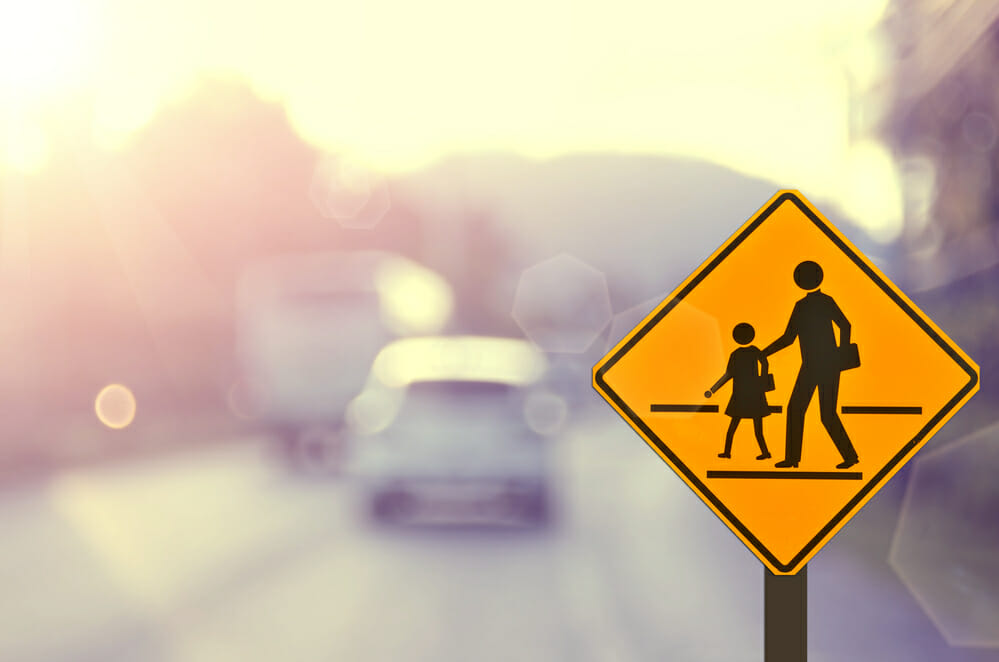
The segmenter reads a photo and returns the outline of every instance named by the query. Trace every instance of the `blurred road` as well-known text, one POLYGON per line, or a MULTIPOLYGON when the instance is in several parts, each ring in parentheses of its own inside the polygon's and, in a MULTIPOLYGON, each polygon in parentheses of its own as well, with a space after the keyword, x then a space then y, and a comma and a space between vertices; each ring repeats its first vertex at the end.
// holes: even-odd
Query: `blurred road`
MULTIPOLYGON (((733 661, 762 659, 762 570, 760 564, 612 412, 593 412, 552 443, 558 512, 552 529, 413 529, 374 526, 366 519, 362 493, 351 480, 295 477, 268 460, 265 440, 246 439, 198 452, 72 472, 0 494, 3 552, 0 567, 0 660, 37 661, 472 660, 650 660, 733 661)), ((810 660, 997 660, 997 651, 949 648, 884 563, 863 558, 837 539, 810 564, 810 660)))

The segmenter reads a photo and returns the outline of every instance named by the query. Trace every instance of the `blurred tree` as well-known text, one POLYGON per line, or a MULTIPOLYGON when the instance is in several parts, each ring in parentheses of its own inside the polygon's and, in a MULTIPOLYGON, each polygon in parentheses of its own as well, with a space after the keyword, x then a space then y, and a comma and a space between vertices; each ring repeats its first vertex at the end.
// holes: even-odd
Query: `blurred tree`
POLYGON ((997 138, 999 127, 999 2, 971 0, 896 0, 884 23, 894 46, 892 100, 883 131, 897 154, 903 179, 906 226, 904 239, 911 252, 919 254, 912 269, 933 269, 939 282, 968 273, 997 260, 994 229, 999 213, 999 192, 997 174, 997 138))
MULTIPOLYGON (((979 365, 984 376, 999 368, 999 243, 999 65, 999 0, 894 0, 884 25, 894 45, 891 107, 883 126, 884 134, 895 150, 902 176, 906 226, 903 238, 906 257, 900 267, 914 286, 914 299, 979 365)), ((983 379, 980 393, 932 444, 939 444, 994 420, 999 388, 987 379, 983 379)))
POLYGON ((125 156, 140 177, 150 197, 202 265, 228 289, 250 260, 275 253, 380 247, 416 258, 421 230, 419 220, 398 200, 392 200, 391 208, 372 229, 345 228, 334 219, 324 218, 309 196, 309 186, 321 156, 298 137, 280 105, 259 100, 243 84, 213 80, 201 86, 191 97, 161 113, 141 134, 125 156))

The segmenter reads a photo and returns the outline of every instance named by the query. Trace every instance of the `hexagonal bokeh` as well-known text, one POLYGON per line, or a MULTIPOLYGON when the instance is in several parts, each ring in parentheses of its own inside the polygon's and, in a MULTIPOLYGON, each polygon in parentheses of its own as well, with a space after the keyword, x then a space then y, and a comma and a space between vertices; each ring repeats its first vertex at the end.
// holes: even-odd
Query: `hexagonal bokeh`
MULTIPOLYGON (((723 334, 716 318, 682 301, 678 305, 687 308, 696 320, 699 336, 703 342, 697 351, 714 356, 723 373, 727 360, 728 352, 736 347, 731 340, 726 344, 723 338, 728 338, 728 334, 723 334)), ((663 297, 654 297, 614 315, 610 325, 605 352, 609 352, 614 347, 649 315, 668 295, 664 293, 663 297)))
POLYGON ((567 420, 568 408, 565 400, 559 394, 546 390, 535 390, 528 394, 523 406, 523 413, 525 421, 530 428, 539 434, 547 436, 555 435, 562 430, 567 420))
POLYGON ((565 402, 566 406, 572 409, 585 403, 593 404, 598 396, 591 386, 592 373, 592 362, 585 357, 577 354, 550 354, 547 369, 543 378, 544 387, 555 393, 565 402))
POLYGON ((956 646, 999 647, 999 478, 999 424, 994 424, 941 449, 916 460, 891 549, 890 561, 896 572, 950 644, 956 646))
POLYGON ((511 316, 530 339, 543 349, 550 352, 581 353, 589 347, 611 319, 610 299, 604 274, 576 257, 563 253, 539 263, 523 271, 516 292, 511 316))
POLYGON ((665 299, 666 293, 662 296, 647 299, 636 305, 615 314, 611 320, 605 349, 605 353, 614 347, 658 305, 665 299))
POLYGON ((341 157, 325 156, 316 165, 309 187, 310 199, 322 216, 336 221, 344 228, 369 229, 375 226, 392 207, 387 184, 381 175, 355 162, 341 157))

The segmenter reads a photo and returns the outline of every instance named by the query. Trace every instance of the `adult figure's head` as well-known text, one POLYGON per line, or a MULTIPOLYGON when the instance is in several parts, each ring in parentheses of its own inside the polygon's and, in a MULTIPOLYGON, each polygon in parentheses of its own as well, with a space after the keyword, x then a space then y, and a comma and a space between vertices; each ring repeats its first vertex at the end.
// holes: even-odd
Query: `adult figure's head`
POLYGON ((819 287, 823 279, 823 272, 820 266, 814 261, 805 261, 798 264, 794 271, 794 281, 801 289, 808 290, 813 290, 819 287))
POLYGON ((755 338, 755 330, 749 323, 738 323, 733 330, 733 338, 739 345, 747 345, 755 338))

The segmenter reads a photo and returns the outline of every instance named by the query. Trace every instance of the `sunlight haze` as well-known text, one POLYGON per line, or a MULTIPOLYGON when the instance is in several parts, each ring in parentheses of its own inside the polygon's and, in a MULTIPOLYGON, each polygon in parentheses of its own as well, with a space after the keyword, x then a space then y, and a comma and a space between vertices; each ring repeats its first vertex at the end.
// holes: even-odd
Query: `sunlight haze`
POLYGON ((834 201, 881 239, 891 239, 901 226, 900 196, 894 166, 879 143, 851 135, 851 96, 878 84, 883 55, 875 28, 886 2, 801 3, 792 0, 686 3, 625 1, 607 4, 515 0, 497 5, 441 0, 418 3, 384 0, 359 3, 290 1, 277 4, 187 0, 158 4, 105 0, 41 0, 34 4, 5 2, 1 11, 2 96, 19 100, 8 108, 4 163, 24 171, 38 170, 47 156, 47 141, 28 112, 82 88, 92 104, 93 138, 98 145, 114 149, 154 116, 157 108, 180 99, 205 75, 242 78, 262 97, 283 104, 294 127, 303 138, 321 150, 343 154, 383 171, 412 171, 455 153, 502 151, 537 158, 598 151, 682 155, 705 159, 834 201))

